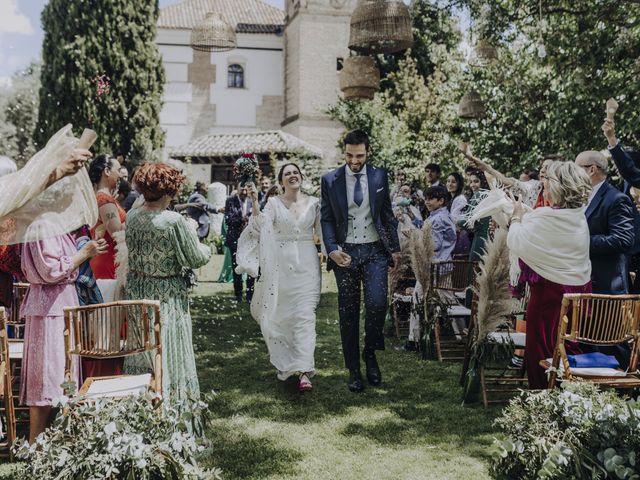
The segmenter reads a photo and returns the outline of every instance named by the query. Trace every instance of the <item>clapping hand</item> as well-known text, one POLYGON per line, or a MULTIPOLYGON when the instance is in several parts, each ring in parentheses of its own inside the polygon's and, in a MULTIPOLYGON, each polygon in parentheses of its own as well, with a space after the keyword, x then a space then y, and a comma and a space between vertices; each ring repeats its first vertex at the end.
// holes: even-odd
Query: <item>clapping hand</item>
POLYGON ((516 199, 511 192, 507 192, 513 204, 513 212, 511 218, 511 222, 520 221, 525 212, 524 207, 520 198, 516 199))
POLYGON ((258 199, 257 190, 255 185, 253 182, 249 182, 246 186, 247 186, 247 191, 249 196, 254 203, 258 201, 258 199))

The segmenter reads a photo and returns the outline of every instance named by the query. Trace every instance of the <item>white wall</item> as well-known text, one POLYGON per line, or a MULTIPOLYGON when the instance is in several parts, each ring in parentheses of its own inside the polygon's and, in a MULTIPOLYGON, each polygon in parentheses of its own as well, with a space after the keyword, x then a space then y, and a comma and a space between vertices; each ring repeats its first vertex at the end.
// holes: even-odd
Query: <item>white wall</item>
MULTIPOLYGON (((216 80, 209 88, 209 102, 215 106, 215 123, 211 125, 210 133, 246 131, 256 130, 256 108, 262 104, 263 96, 284 96, 284 80, 283 37, 270 34, 238 34, 237 39, 239 48, 229 52, 215 52, 211 54, 211 63, 216 68, 216 80), (227 68, 230 63, 239 63, 245 67, 245 89, 227 88, 227 68)), ((196 92, 189 80, 189 66, 193 61, 193 52, 189 45, 190 32, 187 30, 159 29, 156 40, 163 59, 166 76, 163 108, 161 114, 161 125, 166 133, 165 147, 173 147, 185 144, 193 139, 195 126, 189 123, 190 108, 201 108, 206 99, 196 92)))

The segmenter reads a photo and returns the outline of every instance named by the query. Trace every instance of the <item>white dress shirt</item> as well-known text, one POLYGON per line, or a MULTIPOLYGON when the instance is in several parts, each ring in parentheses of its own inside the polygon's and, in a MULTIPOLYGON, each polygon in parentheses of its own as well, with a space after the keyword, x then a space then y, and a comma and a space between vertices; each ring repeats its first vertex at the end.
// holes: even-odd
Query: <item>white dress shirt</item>
POLYGON ((597 192, 604 183, 605 182, 604 180, 592 187, 592 190, 587 203, 586 207, 588 208, 591 202, 595 196, 597 192))
POLYGON ((367 175, 367 165, 361 170, 360 183, 362 188, 363 200, 359 207, 354 201, 354 193, 356 181, 355 175, 348 166, 345 167, 346 179, 346 187, 348 210, 348 226, 346 243, 362 244, 375 242, 379 240, 379 236, 376 230, 371 213, 369 198, 367 175))

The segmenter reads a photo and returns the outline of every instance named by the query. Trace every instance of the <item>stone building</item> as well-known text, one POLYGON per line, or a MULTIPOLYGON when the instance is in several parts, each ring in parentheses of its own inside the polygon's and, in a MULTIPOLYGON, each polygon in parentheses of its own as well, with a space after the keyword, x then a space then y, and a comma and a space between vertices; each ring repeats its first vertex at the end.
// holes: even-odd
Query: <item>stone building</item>
MULTIPOLYGON (((165 101, 160 123, 167 133, 166 141, 167 153, 188 151, 190 144, 205 136, 215 143, 215 135, 221 135, 281 130, 321 150, 326 167, 334 166, 338 158, 336 146, 342 127, 323 112, 334 102, 339 92, 338 76, 342 60, 348 53, 349 18, 357 0, 285 0, 286 12, 258 0, 184 0, 180 3, 162 8, 158 24, 157 43, 162 54, 166 72, 165 101), (193 51, 189 45, 191 29, 211 11, 220 12, 228 22, 235 26, 237 34, 237 48, 229 52, 209 53, 193 51)), ((192 178, 207 181, 215 180, 213 167, 210 179, 202 164, 191 172, 192 178)))

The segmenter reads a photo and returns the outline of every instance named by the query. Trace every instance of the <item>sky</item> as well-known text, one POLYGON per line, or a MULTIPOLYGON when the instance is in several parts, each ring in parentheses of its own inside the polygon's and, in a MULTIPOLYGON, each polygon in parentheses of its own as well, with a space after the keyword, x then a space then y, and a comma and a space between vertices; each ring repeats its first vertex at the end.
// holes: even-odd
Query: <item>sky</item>
MULTIPOLYGON (((0 0, 0 85, 7 84, 13 74, 24 69, 33 61, 39 59, 43 35, 40 20, 40 14, 48 0, 0 0)), ((262 0, 279 8, 284 8, 284 0, 262 0)), ((177 3, 181 0, 160 0, 161 7, 177 3)))

